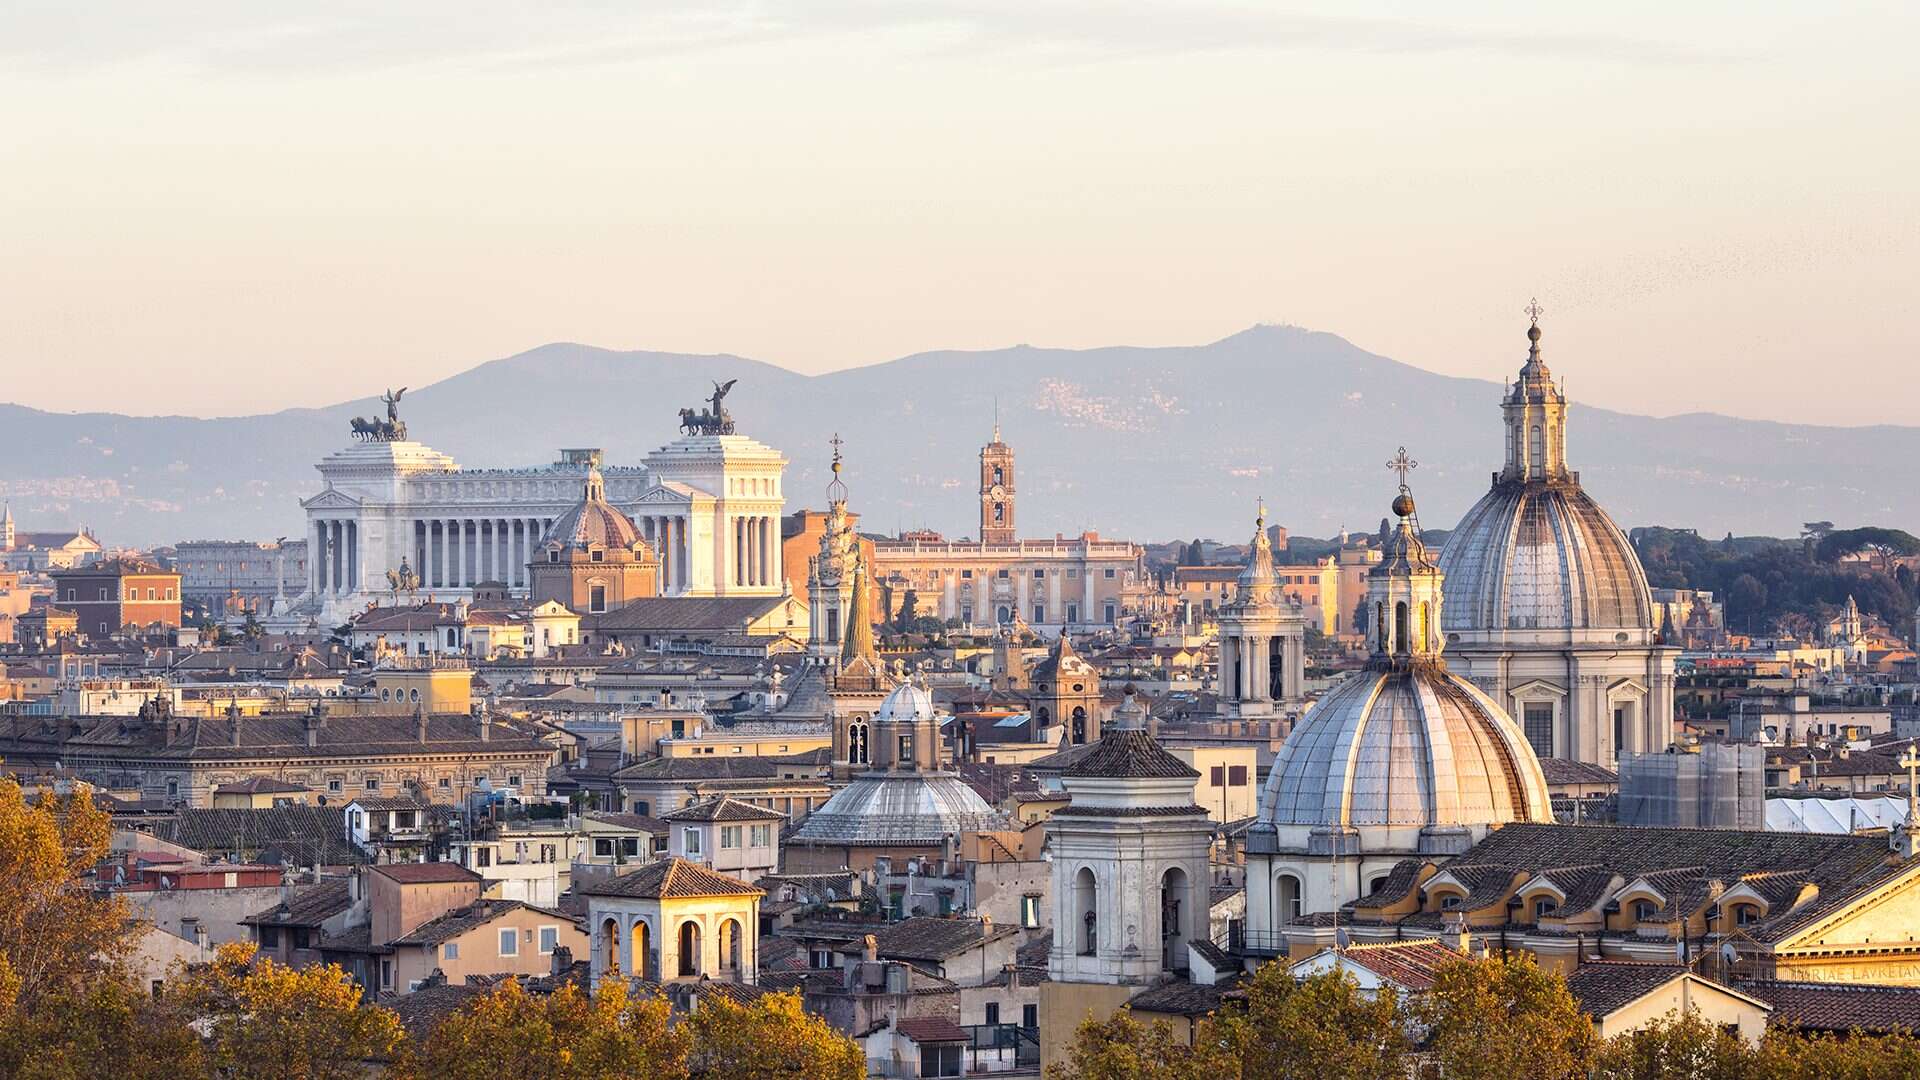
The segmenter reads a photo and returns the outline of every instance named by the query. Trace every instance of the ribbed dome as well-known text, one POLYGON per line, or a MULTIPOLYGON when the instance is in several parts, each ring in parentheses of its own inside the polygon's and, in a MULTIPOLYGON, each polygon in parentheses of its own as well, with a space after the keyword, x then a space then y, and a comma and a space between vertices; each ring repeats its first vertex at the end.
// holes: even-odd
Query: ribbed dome
POLYGON ((631 548, 642 541, 639 530, 629 517, 606 501, 604 481, 598 469, 590 469, 585 482, 582 501, 556 519, 542 542, 546 544, 559 543, 568 548, 583 549, 631 548))
POLYGON ((1010 826, 1006 818, 992 809, 969 785, 952 773, 892 774, 865 773, 833 795, 801 824, 787 843, 841 845, 934 845, 962 832, 1007 830, 1010 826))
POLYGON ((1348 677, 1306 714, 1280 749, 1261 800, 1260 819, 1271 824, 1349 827, 1382 826, 1480 826, 1517 821, 1552 821, 1550 801, 1540 764, 1510 716, 1465 680, 1447 673, 1442 665, 1432 661, 1394 668, 1376 665, 1348 677))
POLYGON ((909 724, 935 721, 936 712, 932 696, 926 689, 908 680, 895 688, 887 697, 875 713, 874 722, 909 724))
POLYGON ((1501 481, 1467 513, 1445 543, 1439 562, 1447 583, 1441 626, 1448 633, 1475 633, 1508 630, 1654 630, 1652 602, 1644 571, 1627 537, 1575 480, 1553 482, 1501 481))

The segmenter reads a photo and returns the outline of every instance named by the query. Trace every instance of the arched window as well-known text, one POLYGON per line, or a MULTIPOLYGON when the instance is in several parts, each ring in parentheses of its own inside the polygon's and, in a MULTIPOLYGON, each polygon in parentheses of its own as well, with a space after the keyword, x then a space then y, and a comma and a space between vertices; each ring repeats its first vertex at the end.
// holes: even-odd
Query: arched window
POLYGON ((727 919, 721 923, 719 942, 719 961, 723 971, 737 975, 742 970, 742 953, 741 926, 739 922, 733 919, 727 919))
POLYGON ((648 922, 636 920, 632 926, 632 964, 635 974, 647 979, 657 979, 659 975, 657 962, 652 952, 650 928, 648 922))
POLYGON ((1184 870, 1175 866, 1166 871, 1161 882, 1161 912, 1162 968, 1167 971, 1187 970, 1187 938, 1184 932, 1183 917, 1190 907, 1190 881, 1184 870))
POLYGON ((1406 655, 1409 651, 1409 615, 1407 605, 1403 600, 1395 604, 1395 635, 1393 652, 1397 655, 1406 655))
POLYGON ((1075 877, 1074 890, 1074 902, 1081 934, 1079 955, 1092 956, 1097 953, 1097 922, 1098 887, 1095 876, 1090 868, 1083 867, 1075 877))
POLYGON ((1083 744, 1088 741, 1087 720, 1086 710, 1082 707, 1074 707, 1071 716, 1072 742, 1076 744, 1083 744))
POLYGON ((1273 914, 1275 926, 1297 921, 1303 913, 1302 881, 1292 874, 1282 874, 1277 878, 1273 895, 1274 910, 1273 914))
POLYGON ((619 947, 620 938, 617 919, 609 917, 603 921, 601 929, 601 939, 603 971, 610 972, 621 970, 622 966, 619 947))
POLYGON ((685 977, 693 977, 701 974, 701 935, 699 925, 690 919, 681 924, 679 932, 679 948, 678 975, 685 977))

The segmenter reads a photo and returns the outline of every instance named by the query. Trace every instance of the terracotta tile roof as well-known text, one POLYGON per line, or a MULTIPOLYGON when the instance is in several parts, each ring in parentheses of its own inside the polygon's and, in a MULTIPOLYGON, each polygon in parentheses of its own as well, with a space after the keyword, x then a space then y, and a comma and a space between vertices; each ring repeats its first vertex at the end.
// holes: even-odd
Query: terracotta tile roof
POLYGON ((898 1021, 895 1028, 898 1033, 917 1043, 967 1042, 970 1037, 967 1032, 947 1017, 908 1017, 898 1021))
POLYGON ((1596 764, 1561 758, 1541 758, 1540 763, 1548 785, 1569 784, 1618 784, 1618 774, 1596 764))
MULTIPOLYGON (((991 940, 996 940, 1018 932, 1016 928, 1001 926, 988 931, 982 920, 970 918, 947 918, 932 916, 916 916, 887 926, 875 932, 879 955, 885 959, 943 961, 991 940)), ((856 942, 851 948, 860 948, 856 942)))
POLYGON ((455 863, 441 862, 379 864, 372 867, 373 871, 401 884, 472 882, 483 881, 482 876, 455 863))
POLYGON ((622 828, 640 831, 655 835, 664 834, 666 825, 658 818, 638 814, 619 812, 590 812, 582 816, 590 820, 622 828))
POLYGON ((1459 951, 1435 940, 1353 945, 1341 951, 1342 956, 1381 977, 1409 990, 1423 990, 1431 988, 1440 969, 1447 965, 1465 959, 1459 951))
POLYGON ((764 890, 740 880, 677 857, 670 857, 650 863, 630 873, 586 884, 578 890, 585 895, 661 899, 719 896, 764 896, 764 890))
POLYGON ((411 1040, 417 1041, 425 1039, 444 1021, 472 1001, 486 994, 489 988, 478 985, 456 984, 444 984, 422 988, 404 995, 382 994, 380 1003, 394 1012, 411 1040))
POLYGON ((241 920, 242 924, 311 927, 317 927, 328 919, 345 911, 350 906, 349 883, 344 879, 336 879, 296 888, 291 899, 241 920))
POLYGON ((433 946, 459 936, 517 910, 525 909, 543 913, 570 923, 570 919, 564 914, 514 900, 479 900, 465 907, 449 911, 417 927, 389 944, 395 946, 433 946))
POLYGON ((1025 967, 1046 967, 1049 961, 1053 939, 1053 930, 1047 929, 1019 946, 1016 951, 1016 964, 1025 967))
POLYGON ((1774 1009, 1773 1019, 1784 1024, 1816 1031, 1845 1032, 1857 1029, 1868 1034, 1920 1034, 1920 987, 1758 980, 1739 983, 1736 988, 1769 1003, 1774 1009))
POLYGON ((1094 745, 1094 749, 1066 765, 1060 772, 1067 777, 1108 778, 1159 778, 1174 779, 1197 778, 1200 774, 1185 762, 1166 751, 1150 733, 1135 729, 1108 732, 1094 745))
POLYGON ((661 815, 660 820, 668 822, 698 822, 765 821, 788 817, 782 812, 757 806, 728 796, 714 798, 689 804, 671 812, 661 815))
POLYGON ((161 839, 207 853, 278 851, 288 860, 304 865, 336 865, 365 862, 367 857, 348 842, 341 808, 294 805, 268 808, 182 808, 165 815, 141 814, 127 822, 161 839))
POLYGON ((1232 983, 1217 985, 1197 984, 1184 980, 1166 982, 1142 991, 1127 1000, 1126 1005, 1130 1010, 1191 1017, 1207 1015, 1217 1010, 1224 995, 1235 987, 1232 983))
POLYGON ((1582 1010, 1596 1017, 1604 1017, 1613 1013, 1687 973, 1689 969, 1679 964, 1640 963, 1607 961, 1585 963, 1566 976, 1567 988, 1582 1010))

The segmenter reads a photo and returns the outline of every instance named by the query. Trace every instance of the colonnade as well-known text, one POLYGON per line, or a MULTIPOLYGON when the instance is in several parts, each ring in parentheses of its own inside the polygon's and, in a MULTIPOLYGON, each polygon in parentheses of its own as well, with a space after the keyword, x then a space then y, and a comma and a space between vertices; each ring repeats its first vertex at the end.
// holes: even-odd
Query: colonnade
POLYGON ((687 561, 688 546, 688 523, 685 517, 674 515, 643 515, 633 519, 660 562, 659 577, 659 591, 662 596, 676 595, 684 590, 689 577, 687 561))
POLYGON ((424 589, 469 588, 481 582, 500 582, 513 589, 529 584, 527 567, 552 520, 544 517, 490 517, 426 518, 413 523, 411 561, 424 589))
POLYGON ((729 546, 729 581, 735 587, 757 587, 777 584, 780 573, 779 558, 780 537, 778 519, 771 516, 758 515, 730 517, 731 539, 729 546))
POLYGON ((359 527, 353 519, 322 519, 314 521, 309 539, 309 589, 314 594, 346 594, 357 590, 361 567, 359 527))

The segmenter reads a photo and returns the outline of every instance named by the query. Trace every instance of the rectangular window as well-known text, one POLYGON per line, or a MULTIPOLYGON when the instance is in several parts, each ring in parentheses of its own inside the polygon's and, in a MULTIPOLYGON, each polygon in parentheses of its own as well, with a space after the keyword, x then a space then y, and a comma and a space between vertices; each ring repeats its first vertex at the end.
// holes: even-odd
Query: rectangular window
POLYGON ((1040 580, 1045 579, 1046 573, 1044 569, 1034 569, 1032 572, 1033 579, 1040 580))
POLYGON ((539 952, 544 955, 550 955, 556 950, 558 941, 558 927, 552 926, 544 926, 539 929, 539 952))
POLYGON ((1109 603, 1104 606, 1103 615, 1103 621, 1109 624, 1116 622, 1116 608, 1114 604, 1109 603))
POLYGON ((499 956, 504 957, 513 957, 518 955, 518 931, 514 929, 501 929, 499 933, 499 956))
POLYGON ((1116 575, 1116 571, 1112 568, 1106 568, 1103 572, 1103 576, 1108 579, 1113 579, 1116 575))
POLYGON ((1044 604, 1035 604, 1033 608, 1033 617, 1032 621, 1035 623, 1046 623, 1046 609, 1044 604))
POLYGON ((279 949, 279 928, 274 926, 263 926, 256 927, 259 944, 262 949, 271 950, 279 949))
POLYGON ((1228 780, 1229 786, 1246 786, 1248 782, 1248 771, 1246 766, 1240 765, 1236 765, 1228 767, 1228 780))
POLYGON ((1071 624, 1079 622, 1079 611, 1077 605, 1069 604, 1066 608, 1066 622, 1071 624))
POLYGON ((1040 927, 1040 896, 1032 894, 1022 896, 1021 907, 1021 919, 1023 928, 1033 929, 1040 927))
POLYGON ((450 960, 457 960, 459 957, 459 948, 457 942, 448 942, 443 945, 443 959, 450 960))
POLYGON ((380 780, 376 777, 369 777, 364 780, 364 790, 371 792, 378 792, 380 789, 380 780))
POLYGON ((1007 579, 1009 576, 1009 571, 1003 568, 998 570, 997 575, 998 579, 1007 579))
POLYGON ((1552 703, 1528 702, 1523 705, 1524 734, 1539 758, 1553 757, 1553 719, 1554 709, 1552 703))
POLYGON ((991 1026, 998 1025, 1000 1021, 999 1006, 998 1002, 987 1002, 984 1007, 984 1015, 985 1023, 991 1026))
POLYGON ((720 848, 724 850, 732 850, 740 847, 740 837, 741 831, 739 826, 722 826, 720 833, 720 848))
POLYGON ((382 988, 391 989, 394 983, 394 977, 393 960, 383 958, 380 962, 380 976, 382 988))
POLYGON ((1225 786, 1225 767, 1216 765, 1211 767, 1209 780, 1210 786, 1217 787, 1221 787, 1225 786))
POLYGON ((689 827, 683 830, 683 847, 686 855, 697 856, 700 852, 700 834, 697 829, 689 827))
POLYGON ((1022 1006, 1022 1027, 1031 1030, 1038 1030, 1038 1004, 1029 1003, 1022 1006))
POLYGON ((960 573, 961 579, 971 579, 973 576, 973 571, 970 569, 963 569, 960 573))
POLYGON ((627 857, 636 857, 639 853, 639 837, 625 837, 620 840, 622 854, 627 857))
POLYGON ((338 794, 342 792, 342 781, 336 778, 327 780, 327 789, 329 793, 338 794))
POLYGON ((751 827, 751 844, 755 847, 767 847, 771 841, 771 825, 760 824, 751 827))
POLYGON ((591 613, 604 613, 606 609, 606 588, 602 585, 594 585, 590 587, 589 608, 591 613))
POLYGON ((614 853, 614 846, 611 838, 595 838, 594 856, 601 858, 612 858, 614 853))

